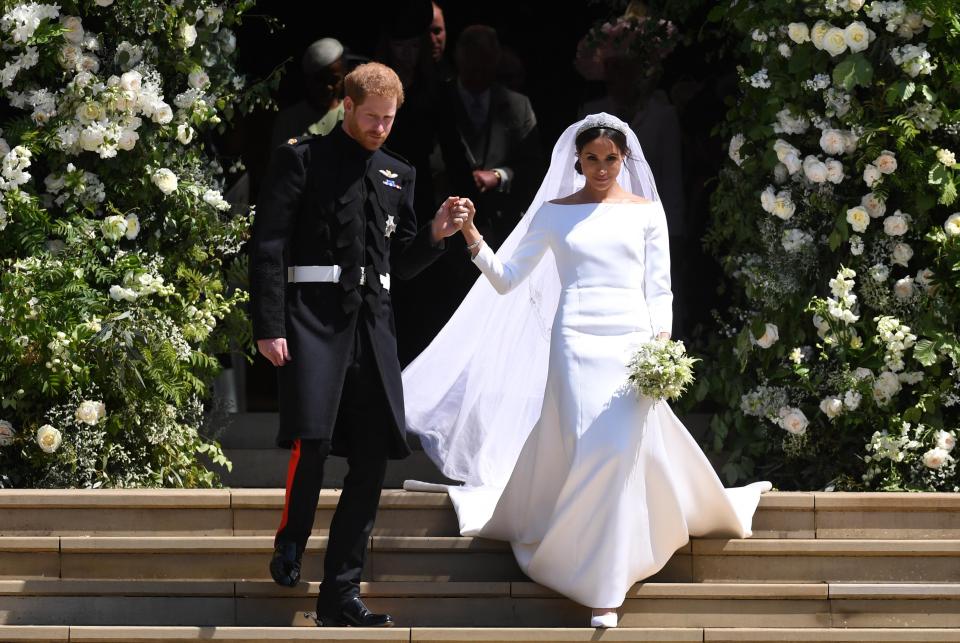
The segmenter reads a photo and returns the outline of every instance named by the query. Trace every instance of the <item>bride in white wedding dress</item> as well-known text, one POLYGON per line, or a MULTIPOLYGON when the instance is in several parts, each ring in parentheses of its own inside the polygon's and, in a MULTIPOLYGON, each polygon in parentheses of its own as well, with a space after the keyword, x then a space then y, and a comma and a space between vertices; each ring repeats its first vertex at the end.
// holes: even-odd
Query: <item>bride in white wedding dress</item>
MULTIPOLYGON (((672 320, 668 238, 665 215, 635 134, 620 119, 597 113, 568 128, 555 146, 551 168, 530 210, 497 254, 484 244, 473 223, 474 205, 462 199, 470 213, 462 229, 473 259, 484 275, 431 346, 403 373, 408 426, 445 474, 465 485, 445 487, 456 509, 462 534, 509 541, 521 569, 532 579, 593 609, 593 627, 615 627, 617 610, 632 584, 656 573, 691 536, 719 535, 748 537, 760 494, 771 486, 765 482, 725 490, 706 457, 666 403, 640 397, 626 385, 628 360, 639 345, 658 336, 669 337, 672 320)), ((407 489, 431 489, 421 483, 408 482, 407 489)))

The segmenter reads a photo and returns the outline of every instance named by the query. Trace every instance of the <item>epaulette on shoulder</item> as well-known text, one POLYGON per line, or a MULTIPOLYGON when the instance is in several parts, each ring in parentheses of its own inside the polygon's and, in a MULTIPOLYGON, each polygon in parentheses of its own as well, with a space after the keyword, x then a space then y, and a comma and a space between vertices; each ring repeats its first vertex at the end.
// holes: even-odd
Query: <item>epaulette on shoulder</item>
POLYGON ((385 146, 381 146, 380 150, 389 156, 412 168, 413 164, 405 158, 399 154, 390 149, 385 146))
POLYGON ((288 145, 295 146, 301 144, 309 143, 311 141, 315 138, 313 135, 302 135, 304 136, 292 137, 290 138, 284 143, 288 145))

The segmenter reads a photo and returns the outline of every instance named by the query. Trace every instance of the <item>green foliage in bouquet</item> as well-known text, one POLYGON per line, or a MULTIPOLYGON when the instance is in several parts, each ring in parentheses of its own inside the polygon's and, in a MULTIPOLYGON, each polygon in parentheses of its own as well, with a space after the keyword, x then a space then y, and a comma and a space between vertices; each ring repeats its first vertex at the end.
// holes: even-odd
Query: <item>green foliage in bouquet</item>
POLYGON ((700 360, 687 355, 683 342, 670 340, 656 339, 641 345, 628 364, 628 381, 638 394, 658 400, 675 400, 681 397, 690 384, 694 382, 693 365, 700 360))
POLYGON ((270 103, 270 82, 249 84, 237 70, 235 28, 253 1, 216 3, 206 0, 87 0, 45 4, 7 1, 0 3, 0 84, 7 104, 0 143, 0 485, 47 487, 212 486, 218 481, 199 456, 226 463, 219 446, 199 434, 209 384, 220 368, 215 354, 249 344, 249 327, 239 306, 248 295, 229 285, 228 272, 244 270, 236 256, 248 232, 251 212, 232 209, 222 195, 226 177, 209 144, 211 131, 224 128, 233 116, 270 103))
POLYGON ((731 103, 722 131, 729 140, 729 164, 722 170, 712 205, 713 224, 705 243, 725 267, 730 308, 718 315, 719 332, 706 350, 710 396, 721 408, 712 425, 713 447, 730 455, 724 470, 729 481, 766 477, 782 488, 832 488, 850 490, 959 490, 954 449, 960 417, 960 205, 958 201, 960 129, 960 5, 950 0, 764 0, 721 3, 710 18, 729 27, 743 45, 739 95, 731 103))

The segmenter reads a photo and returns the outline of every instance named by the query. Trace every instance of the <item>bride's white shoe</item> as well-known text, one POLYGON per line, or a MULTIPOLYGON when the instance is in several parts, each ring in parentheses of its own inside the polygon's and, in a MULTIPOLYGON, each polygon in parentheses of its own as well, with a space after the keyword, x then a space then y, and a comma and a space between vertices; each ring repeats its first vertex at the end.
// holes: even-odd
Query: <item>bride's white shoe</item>
POLYGON ((618 621, 617 611, 612 611, 599 615, 594 615, 591 619, 591 627, 596 628, 613 628, 617 627, 618 621))

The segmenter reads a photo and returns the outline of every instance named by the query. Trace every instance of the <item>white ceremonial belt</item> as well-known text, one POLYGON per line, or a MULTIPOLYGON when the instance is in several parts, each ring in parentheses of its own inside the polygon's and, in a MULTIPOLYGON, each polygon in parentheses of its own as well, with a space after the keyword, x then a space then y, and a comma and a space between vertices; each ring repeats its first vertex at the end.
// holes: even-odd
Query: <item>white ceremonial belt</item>
MULTIPOLYGON (((287 274, 287 283, 339 283, 342 272, 342 268, 338 265, 331 265, 329 266, 294 266, 288 267, 287 274)), ((390 291, 391 278, 389 274, 384 275, 378 275, 383 289, 390 291)), ((361 276, 360 285, 366 284, 366 268, 361 267, 361 276)))

